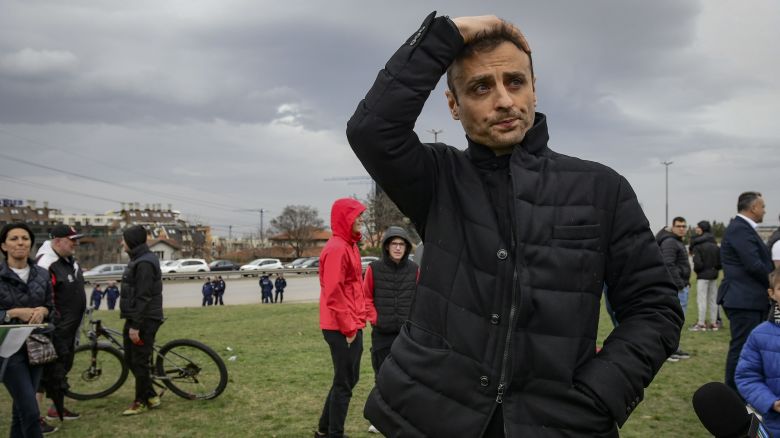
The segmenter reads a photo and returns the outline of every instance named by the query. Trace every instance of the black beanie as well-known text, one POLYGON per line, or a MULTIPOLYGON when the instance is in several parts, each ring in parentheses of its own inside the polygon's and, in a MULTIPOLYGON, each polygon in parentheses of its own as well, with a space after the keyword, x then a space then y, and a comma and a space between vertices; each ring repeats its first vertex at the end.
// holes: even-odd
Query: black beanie
POLYGON ((696 225, 700 228, 701 228, 702 232, 710 232, 711 230, 711 226, 709 222, 705 220, 701 221, 696 225))
POLYGON ((133 249, 140 245, 146 243, 147 237, 147 233, 145 229, 140 225, 136 225, 126 229, 123 233, 123 238, 129 249, 133 249))

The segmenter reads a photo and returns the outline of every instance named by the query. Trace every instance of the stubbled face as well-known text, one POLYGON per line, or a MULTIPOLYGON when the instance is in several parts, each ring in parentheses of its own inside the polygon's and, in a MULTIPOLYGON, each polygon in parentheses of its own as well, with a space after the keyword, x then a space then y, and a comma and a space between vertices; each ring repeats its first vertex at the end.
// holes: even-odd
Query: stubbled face
POLYGON ((687 226, 686 222, 673 222, 672 231, 675 235, 682 238, 685 234, 687 230, 687 226))
POLYGON ((68 257, 72 256, 75 252, 75 248, 78 244, 78 240, 71 239, 66 237, 52 239, 52 247, 57 254, 61 257, 68 257))
POLYGON ((511 153, 513 146, 521 142, 534 122, 536 99, 529 56, 511 43, 505 42, 488 52, 479 52, 458 62, 453 71, 454 94, 449 89, 446 93, 452 117, 460 121, 467 135, 474 141, 490 148, 498 155, 511 153))
POLYGON ((694 230, 696 235, 699 236, 703 234, 703 230, 698 226, 696 226, 694 230))
POLYGON ((388 252, 390 257, 393 262, 399 263, 403 257, 406 250, 406 242, 401 238, 393 238, 388 244, 388 252))
POLYGON ((758 197, 751 206, 750 210, 756 223, 762 223, 764 217, 766 213, 766 209, 765 202, 762 197, 758 197))
POLYGON ((31 248, 31 241, 29 233, 24 228, 15 228, 10 230, 6 237, 5 241, 1 243, 2 249, 7 253, 9 258, 20 260, 28 259, 31 248))

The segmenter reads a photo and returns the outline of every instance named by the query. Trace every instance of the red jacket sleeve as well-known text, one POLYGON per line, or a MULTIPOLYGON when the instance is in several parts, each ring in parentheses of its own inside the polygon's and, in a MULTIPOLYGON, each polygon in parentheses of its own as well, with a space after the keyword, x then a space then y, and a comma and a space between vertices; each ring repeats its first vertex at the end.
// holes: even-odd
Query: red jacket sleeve
POLYGON ((375 327, 377 323, 377 312, 374 303, 374 293, 373 274, 370 264, 366 269, 363 284, 363 288, 366 304, 366 319, 375 327))
POLYGON ((346 248, 336 247, 322 257, 320 268, 322 272, 321 281, 322 297, 325 301, 325 304, 335 318, 339 331, 347 337, 354 336, 357 332, 357 328, 348 308, 348 297, 346 296, 345 277, 345 272, 349 265, 349 255, 346 251, 346 248))

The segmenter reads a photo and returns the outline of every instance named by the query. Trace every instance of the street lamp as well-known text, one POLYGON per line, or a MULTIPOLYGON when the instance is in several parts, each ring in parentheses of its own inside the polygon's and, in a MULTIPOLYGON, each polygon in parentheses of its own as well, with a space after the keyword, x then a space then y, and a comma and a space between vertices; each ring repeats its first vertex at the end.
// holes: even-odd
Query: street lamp
POLYGON ((669 210, 668 197, 669 199, 668 192, 668 182, 669 166, 674 163, 671 161, 665 161, 661 163, 665 166, 665 226, 669 224, 669 210))
POLYGON ((433 129, 431 129, 426 132, 432 133, 434 136, 434 143, 436 143, 438 134, 442 133, 444 131, 440 129, 439 130, 433 129))

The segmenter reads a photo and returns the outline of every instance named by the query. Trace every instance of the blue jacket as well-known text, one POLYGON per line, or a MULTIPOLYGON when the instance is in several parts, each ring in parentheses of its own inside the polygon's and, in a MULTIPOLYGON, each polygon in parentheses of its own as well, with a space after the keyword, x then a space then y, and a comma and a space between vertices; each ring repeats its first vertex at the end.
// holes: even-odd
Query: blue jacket
POLYGON ((212 295, 214 290, 213 286, 211 282, 205 282, 202 288, 202 294, 207 297, 212 295))
POLYGON ((268 277, 263 276, 260 280, 259 284, 263 293, 270 294, 273 290, 274 285, 273 284, 268 277))
POLYGON ((727 308, 767 311, 769 305, 767 290, 769 288, 768 275, 774 268, 770 252, 757 233, 747 221, 738 216, 732 220, 727 228, 721 243, 721 262, 724 272, 724 277, 718 292, 718 303, 727 308))
POLYGON ((735 373, 735 382, 742 397, 761 414, 765 424, 770 430, 773 436, 780 436, 780 413, 775 412, 772 408, 774 402, 780 398, 780 326, 772 322, 763 322, 752 331, 743 347, 735 373))

